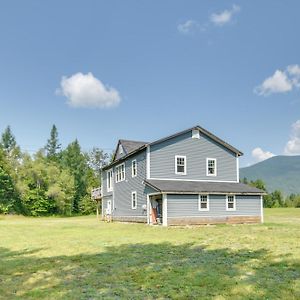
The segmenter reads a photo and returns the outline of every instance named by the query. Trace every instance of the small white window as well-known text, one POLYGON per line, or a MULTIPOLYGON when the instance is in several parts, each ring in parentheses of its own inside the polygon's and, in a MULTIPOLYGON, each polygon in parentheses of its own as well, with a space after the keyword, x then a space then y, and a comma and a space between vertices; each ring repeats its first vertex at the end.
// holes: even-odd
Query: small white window
POLYGON ((120 182, 125 180, 125 165, 123 162, 123 164, 116 166, 115 171, 115 177, 116 183, 120 182))
POLYGON ((137 175, 137 162, 138 161, 134 160, 132 162, 132 177, 136 177, 137 175))
POLYGON ((235 211, 236 209, 236 199, 234 195, 227 195, 226 200, 226 210, 231 211, 235 211))
POLYGON ((132 209, 136 209, 137 207, 137 193, 135 190, 133 193, 132 191, 131 198, 131 203, 132 209))
POLYGON ((175 156, 175 174, 186 175, 186 156, 175 156))
POLYGON ((199 211, 209 211, 209 199, 208 195, 199 195, 198 206, 199 211))
POLYGON ((193 129, 192 132, 192 138, 199 139, 200 139, 200 134, 199 130, 195 129, 193 129))
POLYGON ((213 158, 207 158, 207 162, 206 160, 207 166, 207 174, 205 175, 210 176, 216 176, 217 174, 217 160, 213 158))
POLYGON ((113 174, 112 170, 108 170, 110 171, 107 171, 107 191, 109 192, 113 190, 112 186, 113 174))

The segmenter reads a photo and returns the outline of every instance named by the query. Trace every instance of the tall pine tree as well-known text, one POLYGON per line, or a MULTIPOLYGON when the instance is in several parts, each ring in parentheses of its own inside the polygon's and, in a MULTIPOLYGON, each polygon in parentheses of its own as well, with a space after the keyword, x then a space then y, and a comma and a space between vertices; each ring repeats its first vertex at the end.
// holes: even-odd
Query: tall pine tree
POLYGON ((47 154, 47 158, 48 158, 55 161, 56 160, 58 160, 59 154, 61 148, 61 144, 59 143, 58 136, 58 132, 56 127, 55 124, 52 127, 50 134, 50 138, 49 138, 45 147, 47 154))

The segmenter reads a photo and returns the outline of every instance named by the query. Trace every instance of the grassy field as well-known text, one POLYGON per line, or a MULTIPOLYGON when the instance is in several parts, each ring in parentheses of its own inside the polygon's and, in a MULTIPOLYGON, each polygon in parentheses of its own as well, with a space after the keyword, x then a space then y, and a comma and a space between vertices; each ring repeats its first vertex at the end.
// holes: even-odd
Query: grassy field
POLYGON ((179 299, 300 299, 300 209, 270 209, 265 211, 265 225, 225 225, 182 228, 155 228, 140 224, 126 224, 97 222, 94 216, 67 218, 29 218, 14 216, 0 216, 0 299, 179 299))

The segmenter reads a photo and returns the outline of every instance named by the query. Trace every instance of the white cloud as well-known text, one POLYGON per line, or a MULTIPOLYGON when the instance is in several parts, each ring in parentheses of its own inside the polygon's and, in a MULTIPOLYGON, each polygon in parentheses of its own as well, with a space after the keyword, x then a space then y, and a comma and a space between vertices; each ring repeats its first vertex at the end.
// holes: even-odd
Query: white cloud
POLYGON ((286 73, 279 70, 276 70, 274 74, 263 81, 263 83, 259 86, 255 88, 255 92, 259 95, 263 95, 265 96, 269 95, 273 93, 281 93, 291 91, 293 86, 292 83, 287 76, 286 73))
POLYGON ((213 24, 218 26, 222 26, 230 22, 234 14, 238 13, 240 11, 240 7, 236 5, 233 5, 231 9, 227 10, 225 10, 219 13, 215 13, 211 14, 210 19, 210 20, 213 24))
POLYGON ((205 27, 200 25, 197 21, 193 20, 187 20, 187 21, 183 23, 178 25, 177 28, 180 33, 185 34, 190 34, 196 31, 201 30, 199 31, 204 31, 205 29, 205 27))
POLYGON ((252 155, 256 160, 258 162, 265 160, 274 156, 275 156, 274 154, 268 151, 264 151, 259 147, 256 148, 252 150, 252 155))
POLYGON ((84 74, 79 72, 69 77, 63 77, 60 84, 62 86, 57 91, 58 93, 63 95, 67 98, 67 102, 70 106, 75 107, 107 108, 114 107, 120 103, 121 99, 119 93, 115 88, 109 87, 105 85, 91 73, 84 74))
POLYGON ((283 93, 291 91, 295 88, 300 88, 300 65, 288 65, 284 71, 280 70, 276 70, 274 74, 264 80, 262 84, 254 88, 254 92, 259 95, 266 96, 275 93, 283 93))
POLYGON ((300 120, 297 120, 296 122, 292 124, 292 130, 291 134, 290 139, 287 143, 285 147, 284 152, 287 155, 295 155, 300 154, 300 120))

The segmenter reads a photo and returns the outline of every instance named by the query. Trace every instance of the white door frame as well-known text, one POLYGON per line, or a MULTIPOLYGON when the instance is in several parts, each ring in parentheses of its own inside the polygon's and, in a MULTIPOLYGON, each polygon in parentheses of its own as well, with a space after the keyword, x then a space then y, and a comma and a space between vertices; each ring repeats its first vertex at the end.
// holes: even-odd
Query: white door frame
POLYGON ((163 193, 156 192, 158 193, 153 193, 147 194, 147 223, 148 225, 152 225, 151 214, 151 202, 150 197, 153 196, 160 195, 163 193))

